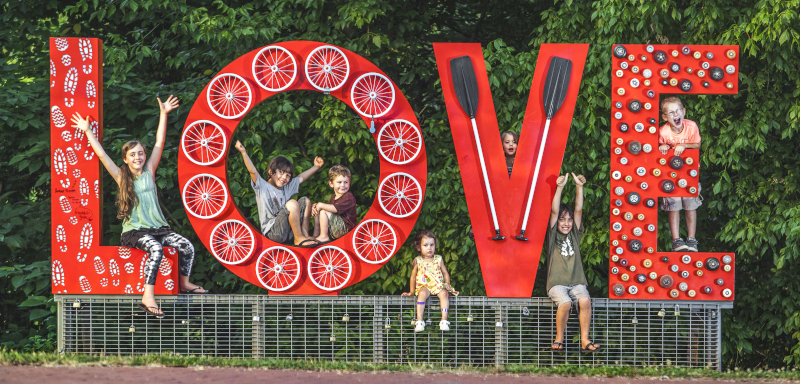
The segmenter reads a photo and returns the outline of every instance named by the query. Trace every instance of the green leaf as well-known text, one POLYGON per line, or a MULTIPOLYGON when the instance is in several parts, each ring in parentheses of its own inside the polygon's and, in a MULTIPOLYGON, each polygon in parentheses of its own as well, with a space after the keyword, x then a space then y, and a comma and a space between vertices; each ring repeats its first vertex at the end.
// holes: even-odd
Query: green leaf
POLYGON ((48 310, 44 309, 35 309, 31 311, 30 315, 29 320, 33 321, 39 319, 52 315, 52 312, 48 310))

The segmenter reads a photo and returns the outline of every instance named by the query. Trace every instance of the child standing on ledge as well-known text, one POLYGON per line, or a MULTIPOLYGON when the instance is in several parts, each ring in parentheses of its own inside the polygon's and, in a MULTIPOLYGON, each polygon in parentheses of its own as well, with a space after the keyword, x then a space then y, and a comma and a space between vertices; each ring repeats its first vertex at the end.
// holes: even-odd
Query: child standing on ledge
MULTIPOLYGON (((661 107, 663 119, 668 122, 659 129, 659 149, 662 154, 666 155, 669 149, 674 149, 674 156, 680 156, 685 149, 699 149, 701 141, 697 124, 685 118, 686 111, 680 99, 676 97, 668 97, 662 101, 661 107)), ((662 197, 661 209, 668 212, 668 220, 673 241, 672 246, 672 252, 684 251, 698 252, 698 242, 695 237, 696 235, 697 209, 703 203, 700 194, 701 189, 698 183, 698 197, 662 197), (687 229, 687 238, 685 242, 680 236, 679 228, 680 224, 680 210, 684 210, 687 229)))
POLYGON ((591 316, 591 301, 587 288, 587 282, 583 268, 579 246, 584 230, 582 221, 583 199, 583 185, 587 182, 583 175, 576 176, 572 173, 576 186, 576 194, 574 212, 569 206, 560 203, 563 189, 568 181, 568 176, 559 176, 556 182, 557 188, 552 203, 550 217, 546 237, 548 261, 547 291, 549 296, 557 305, 556 321, 557 336, 551 347, 553 351, 565 351, 564 332, 572 304, 577 301, 580 326, 582 353, 593 353, 600 350, 600 345, 591 341, 589 335, 591 316))
POLYGON ((449 324, 447 320, 449 308, 449 292, 456 296, 459 294, 451 287, 449 274, 440 255, 435 255, 436 241, 435 235, 430 230, 421 230, 417 235, 413 244, 414 249, 420 252, 420 256, 416 257, 412 263, 413 268, 410 279, 410 292, 404 292, 402 296, 417 295, 417 318, 415 332, 422 332, 426 326, 423 320, 423 314, 427 298, 432 294, 439 296, 442 318, 438 327, 443 331, 450 331, 449 324))

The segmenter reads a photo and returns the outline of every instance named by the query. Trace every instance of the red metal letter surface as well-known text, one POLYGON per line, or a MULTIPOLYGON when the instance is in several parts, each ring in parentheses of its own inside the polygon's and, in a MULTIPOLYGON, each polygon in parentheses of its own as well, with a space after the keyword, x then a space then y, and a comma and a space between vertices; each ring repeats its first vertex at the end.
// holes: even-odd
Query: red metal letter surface
MULTIPOLYGON (((243 55, 224 67, 205 88, 193 105, 186 122, 180 145, 178 175, 184 205, 191 223, 203 243, 225 267, 240 277, 275 294, 336 294, 343 288, 361 281, 382 267, 397 251, 409 235, 419 214, 425 191, 427 172, 427 162, 421 131, 414 112, 402 93, 380 69, 362 57, 343 48, 312 41, 292 41, 266 46, 243 55), (346 103, 358 113, 369 127, 375 125, 373 133, 380 156, 380 181, 373 204, 362 221, 348 234, 320 248, 304 248, 275 243, 261 234, 238 209, 228 191, 227 159, 233 133, 246 114, 259 103, 278 93, 296 90, 323 92, 346 103)), ((267 170, 259 169, 263 177, 267 170)), ((366 188, 355 184, 353 188, 366 188)), ((250 183, 249 179, 239 181, 250 183)))
MULTIPOLYGON (((141 294, 143 290, 145 252, 124 247, 100 246, 102 238, 102 175, 104 171, 82 131, 72 128, 71 117, 75 112, 91 117, 91 127, 101 142, 103 130, 102 119, 103 84, 102 67, 102 41, 95 38, 50 38, 50 99, 52 164, 51 173, 51 196, 52 292, 75 294, 141 294)), ((155 289, 155 294, 178 294, 178 270, 176 251, 166 247, 155 289)), ((119 154, 109 153, 113 158, 119 154)))
MULTIPOLYGON (((731 253, 687 252, 657 252, 657 215, 659 197, 689 197, 698 195, 699 171, 699 149, 687 149, 678 157, 671 148, 665 156, 658 149, 658 135, 660 112, 660 95, 669 94, 736 94, 738 89, 738 46, 707 46, 649 45, 614 45, 612 62, 611 155, 611 188, 609 297, 622 299, 733 300, 735 255, 731 253)), ((687 107, 686 116, 698 120, 687 107)), ((702 124, 698 124, 701 137, 704 133, 702 124)), ((697 215, 704 215, 702 205, 697 215)), ((681 221, 685 224, 682 212, 681 221)))
POLYGON ((549 215, 551 200, 555 191, 555 182, 561 166, 589 44, 543 44, 540 48, 512 175, 509 179, 500 141, 499 130, 480 43, 434 43, 434 49, 466 197, 485 285, 488 297, 531 297, 549 215), (546 120, 542 96, 548 66, 555 56, 572 61, 571 74, 565 99, 558 113, 552 119, 545 145, 526 232, 527 242, 514 239, 520 232, 525 214, 525 209, 532 183, 539 149, 543 139, 546 120), (479 95, 479 102, 475 119, 479 134, 501 235, 506 237, 498 241, 492 240, 495 230, 471 120, 461 108, 457 99, 451 74, 450 60, 465 55, 469 56, 475 69, 479 95))

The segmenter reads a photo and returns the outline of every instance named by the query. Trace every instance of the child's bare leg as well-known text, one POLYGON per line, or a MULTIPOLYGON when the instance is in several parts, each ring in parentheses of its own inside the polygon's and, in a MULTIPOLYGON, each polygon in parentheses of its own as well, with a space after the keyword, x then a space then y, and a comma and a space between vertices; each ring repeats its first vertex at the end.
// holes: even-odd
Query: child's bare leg
POLYGON ((310 237, 309 230, 310 226, 311 208, 311 203, 307 197, 303 197, 300 199, 305 199, 305 210, 303 214, 302 230, 305 237, 310 237))
POLYGON ((437 296, 439 297, 442 316, 442 320, 447 320, 448 316, 449 308, 449 292, 443 289, 442 289, 437 296))
MULTIPOLYGON (((582 348, 585 348, 587 344, 591 341, 589 338, 589 333, 591 317, 591 299, 587 297, 581 297, 578 302, 580 309, 579 319, 582 344, 582 348)), ((587 349, 592 350, 598 348, 595 346, 587 349)))
POLYGON ((673 240, 677 239, 681 236, 679 230, 680 218, 679 211, 668 211, 668 218, 671 234, 673 240))
POLYGON ((146 306, 152 308, 148 308, 151 312, 160 315, 164 312, 159 309, 155 309, 159 307, 155 299, 154 294, 154 289, 155 285, 151 284, 144 284, 144 293, 141 302, 146 306))
POLYGON ((423 314, 425 307, 425 303, 427 299, 430 295, 430 291, 426 288, 421 288, 417 297, 417 320, 422 321, 423 314))
POLYGON ((571 307, 571 302, 567 302, 558 307, 556 317, 556 321, 557 333, 556 337, 555 342, 562 343, 564 342, 564 333, 566 326, 569 314, 571 307))
POLYGON ((696 229, 697 215, 696 210, 685 210, 685 217, 687 229, 687 238, 695 238, 696 233, 696 229))
MULTIPOLYGON (((330 212, 325 211, 321 211, 317 217, 320 223, 319 228, 319 233, 316 238, 319 242, 325 242, 330 241, 329 232, 330 212)), ((315 232, 316 235, 316 229, 315 232)))
POLYGON ((288 201, 285 206, 289 213, 289 223, 294 235, 294 244, 298 245, 304 241, 310 239, 302 232, 302 212, 300 212, 300 206, 297 201, 292 199, 288 201))
POLYGON ((321 211, 315 219, 315 222, 313 236, 314 238, 318 238, 320 234, 320 223, 321 219, 320 217, 322 216, 321 211))

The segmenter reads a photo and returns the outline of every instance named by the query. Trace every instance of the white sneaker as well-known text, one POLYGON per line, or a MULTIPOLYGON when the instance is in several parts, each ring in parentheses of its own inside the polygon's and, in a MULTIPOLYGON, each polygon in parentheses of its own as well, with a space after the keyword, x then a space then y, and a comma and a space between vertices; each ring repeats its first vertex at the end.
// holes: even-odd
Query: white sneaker
POLYGON ((415 328, 415 332, 420 332, 424 331, 425 327, 425 322, 423 321, 417 321, 416 324, 415 328))
POLYGON ((439 327, 441 331, 448 331, 450 330, 449 326, 450 322, 446 320, 441 320, 439 324, 439 327))

